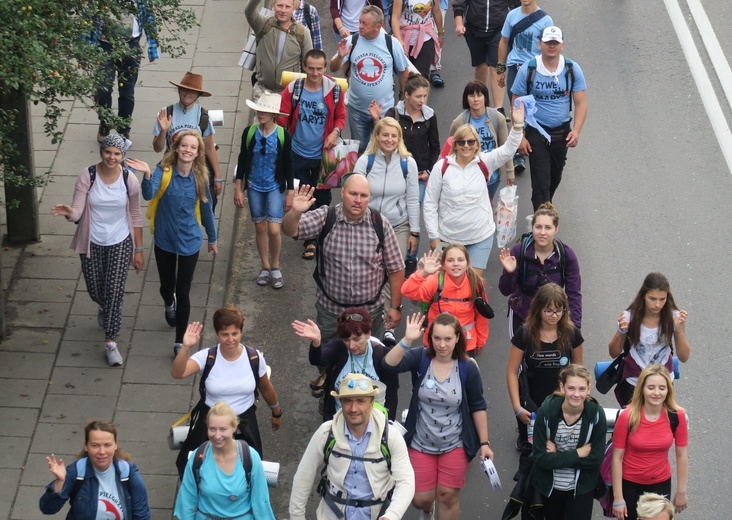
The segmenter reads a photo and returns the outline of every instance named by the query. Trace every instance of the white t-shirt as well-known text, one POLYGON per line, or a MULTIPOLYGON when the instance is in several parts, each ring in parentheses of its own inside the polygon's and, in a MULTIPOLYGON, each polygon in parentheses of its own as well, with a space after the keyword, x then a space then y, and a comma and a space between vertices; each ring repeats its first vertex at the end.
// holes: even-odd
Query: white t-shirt
MULTIPOLYGON (((425 2, 421 0, 404 0, 403 7, 400 19, 400 26, 414 25, 433 24, 432 8, 435 3, 431 0, 425 2)), ((408 43, 409 47, 416 46, 418 35, 418 31, 413 31, 410 40, 408 43)), ((430 40, 431 36, 425 33, 424 41, 430 40)))
POLYGON ((341 21, 344 27, 351 33, 358 33, 359 29, 359 19, 362 11, 367 5, 367 0, 342 0, 342 7, 340 13, 341 21))
POLYGON ((114 464, 111 464, 109 468, 103 472, 100 472, 95 469, 95 474, 99 482, 98 505, 96 519, 115 519, 124 520, 124 508, 121 501, 122 497, 120 497, 115 476, 116 476, 114 464))
POLYGON ((130 235, 130 230, 126 212, 127 198, 127 190, 124 183, 122 172, 116 181, 110 184, 105 184, 97 172, 95 181, 89 194, 88 202, 90 214, 90 238, 93 243, 102 246, 110 246, 120 243, 130 235))
MULTIPOLYGON (((660 327, 656 328, 648 328, 641 323, 639 339, 639 343, 631 348, 629 354, 641 369, 655 363, 666 365, 672 353, 671 348, 665 341, 659 341, 660 327)), ((626 310, 622 314, 622 318, 630 322, 631 316, 630 312, 626 310)), ((627 378, 628 382, 635 386, 637 383, 637 377, 627 378)), ((672 315, 675 319, 681 314, 678 310, 673 310, 672 315)), ((674 376, 673 372, 670 373, 672 380, 674 376)))
MULTIPOLYGON (((219 344, 219 349, 213 366, 206 381, 206 405, 210 407, 219 401, 223 401, 233 408, 236 414, 239 415, 250 408, 254 403, 254 394, 256 383, 247 354, 246 348, 235 362, 228 361, 221 354, 221 348, 219 344)), ((203 373, 209 349, 203 349, 190 356, 199 366, 199 373, 203 373)), ((261 352, 257 351, 259 356, 259 377, 266 375, 266 362, 261 352)))

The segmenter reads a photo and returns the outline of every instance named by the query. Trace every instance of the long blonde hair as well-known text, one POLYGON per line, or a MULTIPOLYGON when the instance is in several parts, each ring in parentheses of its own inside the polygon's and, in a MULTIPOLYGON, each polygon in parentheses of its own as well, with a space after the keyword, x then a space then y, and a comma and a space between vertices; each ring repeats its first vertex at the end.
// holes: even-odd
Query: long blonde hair
POLYGON ((645 404, 645 396, 643 391, 647 378, 651 376, 660 375, 665 379, 665 383, 667 387, 667 394, 663 406, 666 412, 679 410, 674 398, 674 389, 672 380, 667 368, 663 365, 655 363, 648 366, 644 369, 638 377, 637 382, 630 405, 629 430, 632 431, 640 424, 640 413, 645 404))
POLYGON ((368 155, 375 154, 381 150, 380 145, 377 138, 384 126, 392 127, 397 130, 398 139, 397 152, 400 157, 411 157, 412 155, 407 149, 403 139, 403 133, 400 125, 398 121, 391 117, 384 117, 378 121, 375 125, 365 152, 368 155))
POLYGON ((194 160, 192 170, 194 177, 198 199, 202 202, 208 202, 207 189, 209 178, 209 172, 206 164, 205 151, 205 144, 199 132, 192 130, 186 130, 178 134, 173 142, 171 147, 160 162, 160 166, 164 169, 166 167, 174 167, 178 160, 178 149, 183 138, 187 136, 192 136, 198 141, 199 151, 198 157, 194 160))

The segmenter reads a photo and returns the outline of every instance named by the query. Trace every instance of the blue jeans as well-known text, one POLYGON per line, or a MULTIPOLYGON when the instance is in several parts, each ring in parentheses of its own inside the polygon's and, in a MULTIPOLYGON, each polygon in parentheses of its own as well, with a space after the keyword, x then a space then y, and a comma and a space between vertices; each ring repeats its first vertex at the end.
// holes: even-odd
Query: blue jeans
MULTIPOLYGON (((131 118, 135 104, 135 91, 141 59, 141 51, 138 37, 129 42, 130 49, 134 49, 133 55, 120 60, 110 59, 101 64, 104 74, 104 82, 96 92, 95 100, 98 105, 107 109, 111 109, 112 103, 112 95, 116 76, 118 88, 118 114, 120 118, 131 118)), ((100 46, 106 53, 111 54, 112 49, 109 43, 101 41, 100 46)), ((116 129, 121 132, 129 132, 131 123, 127 122, 124 127, 116 129)), ((102 115, 99 119, 104 122, 102 115)))
POLYGON ((368 111, 364 112, 357 111, 355 107, 349 106, 348 112, 349 124, 351 139, 357 140, 360 142, 359 147, 359 156, 364 153, 370 139, 374 127, 374 123, 373 119, 368 111))
POLYGON ((500 185, 500 171, 494 171, 491 176, 489 180, 488 188, 489 192, 489 198, 492 205, 496 193, 500 185))
MULTIPOLYGON (((292 164, 294 177, 298 179, 301 185, 317 186, 322 164, 322 158, 311 159, 303 157, 293 151, 292 154, 292 164)), ((331 189, 316 189, 314 194, 315 202, 308 211, 314 210, 323 206, 329 206, 332 201, 331 189)), ((305 241, 305 245, 311 244, 315 244, 317 240, 313 239, 305 241)))

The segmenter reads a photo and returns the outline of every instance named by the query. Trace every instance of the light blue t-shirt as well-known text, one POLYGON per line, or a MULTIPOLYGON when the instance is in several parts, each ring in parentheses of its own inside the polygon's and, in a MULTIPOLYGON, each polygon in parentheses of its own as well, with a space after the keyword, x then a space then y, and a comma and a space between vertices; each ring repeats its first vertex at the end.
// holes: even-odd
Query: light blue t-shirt
MULTIPOLYGON (((375 381, 380 381, 379 377, 375 369, 373 362, 373 347, 370 339, 367 344, 367 348, 365 353, 361 355, 352 355, 349 351, 348 359, 337 376, 334 385, 334 390, 338 392, 340 388, 341 383, 346 376, 351 373, 360 373, 370 378, 375 381)), ((335 399, 336 411, 341 409, 341 404, 339 399, 335 399)))
POLYGON ((99 484, 97 513, 96 518, 113 518, 123 520, 126 518, 124 514, 124 509, 116 482, 116 471, 113 463, 107 470, 100 472, 94 469, 99 484))
MULTIPOLYGON (((515 37, 512 48, 509 51, 506 64, 509 66, 516 65, 521 65, 540 53, 538 45, 540 36, 544 28, 554 25, 551 16, 547 15, 534 23, 515 37)), ((502 29, 501 35, 506 38, 510 38, 511 32, 514 25, 527 16, 521 12, 521 8, 519 7, 510 11, 507 16, 502 29)))
MULTIPOLYGON (((570 94, 567 90, 569 86, 566 73, 566 64, 561 74, 556 77, 544 75, 536 71, 530 92, 526 92, 526 85, 528 70, 528 63, 525 63, 519 70, 511 90, 513 94, 520 96, 530 94, 534 96, 537 110, 535 116, 537 122, 544 126, 551 128, 557 127, 569 121, 571 117, 570 110, 570 94)), ((574 83, 571 92, 585 91, 587 87, 583 71, 577 63, 573 62, 574 83)))
POLYGON ((298 106, 298 116, 292 141, 292 151, 305 158, 312 159, 318 159, 322 156, 323 139, 328 112, 328 108, 324 101, 323 87, 316 92, 311 92, 303 88, 298 106))
MULTIPOLYGON (((344 63, 350 60, 351 64, 348 98, 348 106, 350 110, 367 113, 369 105, 373 99, 383 104, 382 117, 394 104, 394 72, 402 72, 408 68, 408 60, 398 40, 387 34, 382 30, 378 37, 373 40, 369 40, 364 37, 359 37, 356 45, 344 59, 344 63), (387 47, 385 38, 392 38, 394 61, 387 47)), ((349 46, 353 36, 348 36, 349 46)))
MULTIPOLYGON (((187 130, 201 131, 199 125, 202 107, 197 103, 191 108, 187 110, 182 109, 179 103, 174 103, 171 121, 171 125, 166 136, 166 149, 170 148, 175 137, 178 133, 187 130)), ((215 133, 210 119, 208 125, 202 136, 206 137, 215 133)), ((156 119, 154 130, 154 136, 158 136, 162 130, 156 119)))
MULTIPOLYGON (((481 144, 481 152, 486 153, 496 149, 496 140, 487 123, 488 112, 486 111, 482 117, 475 118, 471 116, 470 123, 476 130, 480 138, 481 144)), ((499 180, 500 176, 499 170, 497 169, 493 171, 488 184, 493 184, 499 180)))
POLYGON ((252 189, 259 192, 266 193, 276 189, 279 190, 279 185, 275 178, 275 172, 278 144, 277 127, 264 139, 264 153, 262 153, 263 144, 262 142, 263 136, 259 127, 258 127, 253 137, 254 141, 254 147, 252 152, 251 171, 249 177, 249 184, 248 189, 252 189))

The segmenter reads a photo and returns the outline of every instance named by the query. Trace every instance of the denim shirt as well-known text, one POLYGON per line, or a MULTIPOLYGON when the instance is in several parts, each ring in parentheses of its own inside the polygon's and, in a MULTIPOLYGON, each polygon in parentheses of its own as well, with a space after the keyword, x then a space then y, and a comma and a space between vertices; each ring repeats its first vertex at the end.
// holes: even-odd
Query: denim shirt
MULTIPOLYGON (((155 245, 165 251, 188 257, 198 252, 202 246, 203 234, 196 217, 195 209, 197 197, 196 187, 193 172, 186 176, 182 176, 174 166, 171 180, 164 194, 159 202, 155 218, 155 230, 154 235, 155 245)), ((201 201, 200 206, 202 224, 206 230, 209 245, 215 243, 217 239, 215 221, 210 201, 211 197, 207 181, 206 186, 207 202, 201 201)), ((143 179, 141 185, 143 198, 150 201, 157 192, 161 183, 163 172, 159 165, 149 179, 143 179)))
MULTIPOLYGON (((357 460, 351 460, 350 465, 344 480, 344 487, 348 493, 348 499, 359 499, 368 500, 373 498, 373 493, 363 461, 357 460)), ((357 457, 363 457, 368 446, 372 432, 372 422, 370 420, 364 433, 360 440, 356 439, 349 430, 347 424, 344 423, 345 436, 348 440, 352 456, 357 457)), ((345 511, 345 516, 350 520, 371 520, 371 511, 370 507, 357 508, 352 506, 346 506, 345 511)))

